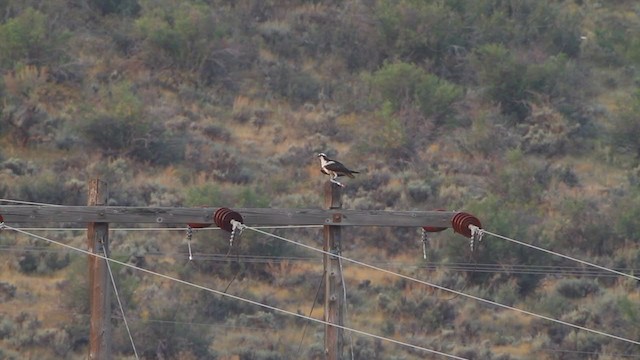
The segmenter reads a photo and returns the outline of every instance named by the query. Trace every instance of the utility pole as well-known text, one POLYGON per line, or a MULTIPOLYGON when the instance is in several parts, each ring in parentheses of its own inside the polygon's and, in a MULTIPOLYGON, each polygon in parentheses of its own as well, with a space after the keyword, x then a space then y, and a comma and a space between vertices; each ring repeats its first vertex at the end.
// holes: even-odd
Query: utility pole
MULTIPOLYGON (((340 259, 325 253, 323 256, 324 272, 325 292, 324 320, 329 323, 325 325, 325 354, 327 360, 342 360, 344 340, 344 333, 343 329, 329 324, 335 324, 340 326, 344 326, 344 298, 345 294, 343 290, 342 278, 342 271, 340 259)), ((337 255, 341 255, 341 227, 334 225, 323 225, 323 231, 324 243, 323 248, 325 252, 337 255)), ((341 187, 334 183, 327 181, 324 187, 324 207, 328 210, 342 209, 341 194, 341 187)), ((337 212, 332 215, 332 223, 340 223, 343 215, 337 212)))
MULTIPOLYGON (((344 326, 345 294, 340 259, 335 255, 341 255, 341 228, 345 226, 370 226, 450 228, 468 238, 473 236, 471 226, 481 227, 480 221, 470 214, 454 211, 407 211, 351 210, 342 209, 341 196, 342 187, 327 181, 324 186, 324 209, 235 208, 243 223, 250 226, 313 225, 323 225, 324 251, 329 254, 323 254, 325 290, 325 350, 326 360, 341 360, 343 356, 344 332, 339 326, 344 326)), ((227 208, 207 207, 190 208, 178 207, 125 207, 107 206, 107 184, 99 179, 90 181, 88 206, 6 205, 0 205, 0 221, 8 224, 49 222, 70 223, 88 223, 88 249, 91 253, 109 257, 109 243, 108 238, 109 224, 162 224, 168 226, 179 224, 215 224, 222 228, 231 210, 227 208)), ((107 360, 112 358, 111 349, 111 324, 110 281, 106 260, 89 255, 90 309, 91 313, 90 328, 89 359, 107 360)))
MULTIPOLYGON (((89 268, 90 316, 89 360, 111 360, 111 328, 110 317, 111 311, 109 277, 106 260, 90 255, 88 259, 89 268)), ((109 252, 108 229, 110 225, 106 222, 89 222, 87 231, 88 249, 91 253, 103 256, 108 256, 109 252)), ((108 198, 106 183, 98 179, 92 179, 89 188, 88 206, 105 206, 108 198)))

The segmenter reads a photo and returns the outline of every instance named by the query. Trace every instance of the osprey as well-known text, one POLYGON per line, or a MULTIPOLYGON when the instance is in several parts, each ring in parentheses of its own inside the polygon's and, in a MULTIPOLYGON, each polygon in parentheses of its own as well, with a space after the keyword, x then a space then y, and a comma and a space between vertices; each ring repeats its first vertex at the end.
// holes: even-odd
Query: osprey
POLYGON ((344 185, 336 180, 337 177, 343 176, 347 176, 351 178, 355 178, 353 174, 359 173, 358 171, 354 171, 347 168, 346 166, 339 162, 328 158, 326 154, 320 152, 317 156, 320 158, 321 164, 321 172, 325 174, 330 176, 330 181, 340 186, 344 187, 344 185))

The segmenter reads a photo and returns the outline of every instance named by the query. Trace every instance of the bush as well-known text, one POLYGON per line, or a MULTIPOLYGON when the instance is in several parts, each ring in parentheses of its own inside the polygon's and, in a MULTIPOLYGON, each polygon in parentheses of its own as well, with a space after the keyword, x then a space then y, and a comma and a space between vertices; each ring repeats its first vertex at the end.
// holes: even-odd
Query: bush
POLYGON ((140 5, 139 5, 137 0, 90 0, 89 5, 95 8, 100 11, 102 15, 115 14, 127 16, 137 16, 141 9, 140 5))
POLYGON ((0 26, 0 68, 7 69, 12 69, 20 62, 29 65, 35 65, 40 66, 53 64, 63 54, 61 46, 67 36, 56 31, 52 31, 49 22, 49 17, 45 14, 32 8, 28 8, 17 16, 9 19, 0 26))
POLYGON ((195 186, 187 189, 186 202, 189 206, 199 206, 203 205, 215 207, 230 207, 232 203, 236 207, 267 207, 269 203, 269 198, 259 189, 243 186, 234 187, 215 185, 209 183, 199 186, 195 186))
POLYGON ((267 79, 267 87, 276 94, 289 100, 294 106, 299 106, 307 102, 316 102, 321 88, 320 83, 315 77, 303 70, 297 69, 284 62, 277 62, 268 67, 265 71, 265 75, 267 79))
POLYGON ((621 109, 617 118, 613 119, 612 126, 609 135, 609 142, 612 147, 634 155, 636 159, 640 159, 640 125, 637 120, 637 115, 640 110, 640 90, 638 90, 624 103, 620 104, 621 109))
POLYGON ((256 53, 251 46, 243 46, 236 44, 230 44, 226 36, 229 29, 221 12, 215 12, 213 6, 199 2, 175 2, 167 0, 163 0, 152 4, 143 3, 142 16, 135 21, 138 36, 142 39, 143 56, 150 67, 173 67, 190 72, 194 75, 194 81, 207 86, 220 80, 227 84, 230 73, 248 65, 256 57, 256 53))
POLYGON ((374 15, 366 4, 358 3, 353 3, 348 7, 344 8, 344 12, 340 13, 337 18, 337 23, 326 22, 330 29, 325 28, 319 28, 319 33, 329 33, 331 37, 328 49, 342 57, 349 71, 354 72, 360 69, 373 69, 378 67, 383 56, 384 51, 381 38, 379 33, 373 24, 375 24, 374 15), (351 6, 359 8, 356 9, 350 8, 351 6))
MULTIPOLYGON (((151 319, 158 321, 143 321, 132 323, 132 332, 137 335, 136 346, 141 358, 157 358, 159 355, 168 358, 176 359, 181 358, 179 354, 185 353, 191 354, 198 359, 216 359, 214 350, 208 348, 209 344, 212 339, 211 335, 207 332, 194 327, 188 324, 194 319, 185 319, 179 314, 178 309, 173 308, 171 309, 155 309, 151 319)), ((128 341, 123 339, 123 348, 128 341)), ((131 346, 127 343, 127 349, 131 346)))
POLYGON ((107 156, 128 156, 136 160, 156 165, 166 165, 183 159, 187 140, 183 134, 172 134, 160 122, 153 122, 147 118, 143 112, 144 105, 130 83, 125 81, 112 86, 110 90, 112 94, 105 110, 89 117, 80 127, 81 132, 89 145, 97 147, 107 156))
POLYGON ((381 151, 391 155, 401 163, 409 159, 415 152, 415 148, 421 146, 432 136, 434 127, 443 119, 452 117, 452 104, 461 98, 462 92, 458 86, 439 78, 412 64, 404 63, 388 63, 368 77, 377 96, 371 99, 377 103, 380 111, 372 121, 370 135, 364 138, 362 146, 368 151, 373 150, 381 151))
POLYGON ((430 199, 434 194, 434 186, 431 182, 423 180, 411 180, 407 185, 407 192, 409 196, 413 201, 417 203, 421 203, 426 201, 430 199))
POLYGON ((412 64, 401 62, 397 63, 387 63, 379 70, 373 73, 370 79, 374 87, 380 94, 383 102, 387 100, 392 107, 392 111, 398 111, 408 104, 412 104, 421 110, 422 114, 426 117, 431 116, 440 116, 450 109, 452 104, 461 97, 462 93, 461 89, 455 85, 443 79, 439 78, 412 64))
POLYGON ((0 164, 0 168, 10 170, 13 174, 18 176, 29 175, 33 175, 36 171, 36 170, 32 162, 28 162, 24 160, 17 158, 10 158, 0 164))
POLYGON ((3 314, 0 319, 0 339, 6 339, 11 337, 15 330, 15 325, 13 321, 9 318, 9 315, 5 314, 3 314))
POLYGON ((146 133, 147 125, 136 120, 103 114, 90 119, 84 124, 83 132, 89 143, 101 150, 108 155, 114 155, 121 154, 132 146, 136 135, 146 133))
POLYGON ((613 217, 610 211, 605 211, 599 207, 603 206, 592 199, 570 198, 561 202, 560 208, 562 216, 558 216, 558 226, 554 226, 554 232, 551 233, 553 243, 560 248, 573 248, 587 253, 593 256, 611 256, 620 244, 621 237, 614 232, 610 231, 609 227, 613 222, 615 230, 618 224, 622 224, 625 220, 626 215, 622 215, 618 218, 613 217))
POLYGON ((555 290, 561 295, 568 298, 573 299, 583 298, 589 295, 593 294, 597 294, 601 291, 599 285, 592 280, 588 279, 568 279, 564 280, 560 280, 555 290))
POLYGON ((31 180, 22 180, 16 187, 14 196, 20 200, 52 204, 79 205, 84 194, 79 194, 72 189, 65 189, 65 183, 60 179, 59 175, 49 171, 36 176, 31 180))
POLYGON ((489 99, 500 104, 503 113, 513 116, 520 121, 529 115, 529 110, 525 100, 527 99, 526 88, 524 84, 524 75, 526 71, 526 65, 517 62, 514 56, 508 49, 501 45, 495 44, 490 44, 479 47, 471 57, 470 60, 479 82, 485 86, 487 95, 489 99))
POLYGON ((466 29, 463 23, 463 17, 454 9, 454 5, 437 2, 411 1, 379 1, 375 9, 375 13, 381 29, 383 38, 390 53, 398 54, 403 61, 418 63, 429 61, 433 62, 436 67, 454 71, 452 64, 446 61, 451 45, 463 48, 467 47, 466 29))
POLYGON ((538 203, 543 197, 551 181, 551 174, 547 163, 533 159, 524 161, 525 156, 520 149, 507 151, 507 152, 501 168, 496 176, 492 185, 493 192, 511 203, 516 203, 533 205, 538 203))
POLYGON ((275 53, 286 58, 295 59, 299 57, 300 51, 300 42, 296 37, 294 33, 291 29, 288 23, 277 21, 269 21, 259 24, 258 31, 267 47, 275 53))

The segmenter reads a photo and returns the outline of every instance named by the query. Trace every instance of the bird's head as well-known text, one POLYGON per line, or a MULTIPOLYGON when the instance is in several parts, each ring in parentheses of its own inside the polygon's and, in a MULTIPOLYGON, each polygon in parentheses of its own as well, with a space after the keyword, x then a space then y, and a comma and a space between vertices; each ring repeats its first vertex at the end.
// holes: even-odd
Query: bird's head
POLYGON ((324 153, 321 153, 317 154, 317 158, 318 157, 326 159, 328 158, 326 154, 324 153))

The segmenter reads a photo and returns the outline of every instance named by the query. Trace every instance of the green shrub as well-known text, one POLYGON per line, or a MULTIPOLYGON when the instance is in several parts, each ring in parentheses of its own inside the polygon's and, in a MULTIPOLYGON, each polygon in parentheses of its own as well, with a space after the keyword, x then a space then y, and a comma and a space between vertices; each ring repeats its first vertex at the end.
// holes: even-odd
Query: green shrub
POLYGON ((376 5, 375 14, 380 24, 382 35, 387 47, 391 53, 399 54, 402 60, 418 63, 430 60, 438 66, 446 66, 445 60, 451 46, 466 47, 467 43, 466 29, 463 25, 463 18, 450 3, 426 1, 379 1, 376 5))
POLYGON ((90 0, 89 5, 95 8, 100 11, 102 15, 115 14, 127 16, 136 16, 140 12, 141 8, 137 0, 90 0))
POLYGON ((458 86, 439 78, 412 64, 406 63, 386 63, 381 69, 366 77, 375 91, 374 96, 371 100, 377 104, 379 111, 371 121, 371 129, 367 137, 363 137, 361 145, 365 151, 380 151, 390 154, 402 164, 415 153, 415 148, 421 146, 429 139, 435 126, 445 119, 453 117, 452 104, 461 98, 462 92, 458 86))
POLYGON ((98 148, 105 154, 111 156, 115 155, 128 156, 139 161, 155 165, 166 165, 184 159, 187 140, 183 134, 172 134, 160 123, 149 120, 143 112, 144 104, 132 87, 131 83, 124 81, 112 86, 110 90, 112 95, 104 111, 89 115, 85 122, 80 125, 80 129, 88 145, 98 148))
POLYGON ((261 350, 248 349, 239 351, 239 360, 277 360, 282 359, 282 354, 279 352, 271 350, 261 350))
POLYGON ((563 215, 558 216, 558 225, 553 228, 555 230, 550 234, 553 244, 559 248, 569 248, 578 249, 591 255, 600 256, 611 256, 619 245, 622 237, 609 230, 609 224, 617 222, 621 225, 624 221, 624 215, 615 221, 610 212, 602 210, 600 205, 595 200, 576 198, 569 198, 560 203, 560 213, 563 215))
POLYGON ((587 296, 592 294, 596 294, 600 292, 600 287, 597 283, 590 279, 568 279, 564 280, 560 280, 555 290, 561 295, 568 298, 573 299, 583 298, 587 296))
POLYGON ((36 176, 30 180, 21 181, 14 190, 16 198, 26 201, 54 204, 59 204, 78 205, 79 197, 73 195, 65 190, 64 183, 59 177, 59 175, 49 171, 36 176))
POLYGON ((509 202, 534 205, 541 200, 551 181, 551 174, 548 166, 545 162, 534 159, 529 159, 525 161, 525 156, 520 149, 514 149, 506 152, 502 167, 498 172, 492 185, 493 192, 497 194, 509 202))
POLYGON ((15 330, 15 326, 14 322, 10 319, 8 314, 3 314, 0 318, 0 339, 5 339, 10 338, 15 330))
POLYGON ((588 38, 585 47, 584 54, 584 58, 594 62, 602 66, 620 66, 626 63, 634 63, 637 55, 637 39, 628 36, 629 31, 637 26, 637 22, 623 15, 619 12, 604 12, 594 17, 594 30, 593 35, 588 38))
MULTIPOLYGON (((364 4, 353 3, 349 6, 358 7, 352 10, 347 8, 337 16, 336 23, 328 21, 324 27, 318 27, 319 37, 323 34, 328 33, 330 37, 329 41, 326 45, 326 49, 338 55, 343 59, 349 71, 354 72, 360 69, 373 69, 378 67, 383 56, 384 49, 379 31, 373 25, 375 22, 374 16, 369 7, 364 4)), ((331 17, 330 13, 327 17, 331 17)))
POLYGON ((288 23, 277 21, 268 21, 259 25, 257 29, 263 40, 266 47, 282 57, 293 59, 299 58, 301 43, 290 27, 288 23))
POLYGON ((526 72, 526 65, 518 62, 510 50, 502 45, 496 44, 487 44, 476 49, 470 60, 473 68, 480 83, 484 85, 486 94, 490 100, 500 103, 503 113, 514 116, 519 120, 523 120, 529 113, 529 109, 526 104, 525 100, 527 97, 524 75, 526 72))
POLYGON ((276 94, 289 100, 294 106, 299 106, 307 102, 316 102, 321 88, 320 83, 314 76, 303 70, 298 69, 285 62, 277 62, 265 69, 267 80, 267 87, 276 94))
POLYGON ((267 207, 269 203, 269 198, 259 189, 243 186, 232 187, 216 185, 208 183, 200 186, 195 186, 187 189, 186 198, 186 203, 191 206, 198 206, 205 205, 215 207, 219 206, 222 207, 236 207, 267 207))
POLYGON ((229 51, 227 42, 223 41, 229 30, 223 21, 223 17, 214 11, 213 7, 201 2, 176 2, 164 0, 157 3, 142 3, 142 8, 141 16, 135 21, 137 33, 142 40, 142 55, 150 66, 173 66, 197 74, 201 79, 195 80, 210 84, 217 78, 225 78, 228 74, 225 69, 236 69, 240 65, 249 63, 243 57, 255 58, 255 53, 251 56, 246 56, 253 53, 239 45, 235 49, 243 49, 242 56, 226 56, 235 52, 229 51), (223 70, 222 74, 216 73, 223 70))
MULTIPOLYGON (((140 321, 131 323, 132 333, 137 334, 136 341, 136 347, 138 352, 142 358, 156 358, 159 352, 168 358, 179 358, 181 353, 193 354, 197 359, 215 359, 216 357, 214 350, 209 348, 209 344, 213 337, 208 332, 188 324, 194 319, 186 318, 180 314, 179 308, 160 308, 154 310, 150 318, 156 321, 140 321)), ((122 348, 130 349, 129 339, 123 339, 122 348)))
POLYGON ((453 103, 461 98, 462 92, 458 86, 427 72, 418 66, 408 63, 398 62, 400 63, 386 63, 382 68, 371 75, 370 79, 374 88, 379 92, 383 102, 389 102, 392 111, 398 111, 407 105, 412 104, 418 108, 425 117, 434 116, 442 116, 446 111, 450 110, 453 103))
POLYGON ((419 180, 411 180, 407 185, 407 193, 412 200, 417 203, 421 203, 431 198, 435 194, 433 181, 419 180))
POLYGON ((361 337, 356 339, 353 347, 353 351, 354 359, 363 359, 378 360, 382 359, 382 350, 381 341, 377 339, 370 340, 370 339, 361 337))
POLYGON ((123 153, 134 145, 134 141, 140 136, 144 136, 147 132, 149 125, 140 119, 108 114, 100 114, 87 120, 82 126, 83 134, 89 143, 107 154, 112 155, 123 153))
POLYGON ((381 330, 383 335, 389 337, 395 335, 396 329, 395 324, 394 326, 394 321, 388 320, 383 323, 382 328, 381 330))
POLYGON ((471 346, 467 346, 462 348, 455 351, 455 355, 458 356, 470 359, 487 360, 494 360, 493 353, 489 349, 476 347, 471 346))
POLYGON ((609 135, 609 144, 616 149, 635 155, 636 159, 640 159, 640 125, 637 119, 637 115, 640 110, 640 90, 638 90, 624 103, 620 103, 620 108, 619 115, 613 119, 611 129, 609 135))
POLYGON ((36 65, 40 66, 53 64, 62 54, 62 45, 67 36, 56 31, 52 31, 49 22, 49 17, 45 14, 32 8, 27 8, 23 12, 0 25, 0 68, 8 69, 12 69, 20 62, 29 65, 36 65))
POLYGON ((461 7, 466 17, 467 25, 471 32, 476 45, 482 45, 488 43, 501 43, 513 47, 530 46, 534 44, 549 53, 556 54, 561 52, 573 56, 578 56, 579 50, 582 18, 578 12, 568 10, 563 4, 546 1, 522 0, 507 2, 497 2, 490 0, 480 0, 466 3, 461 7))

